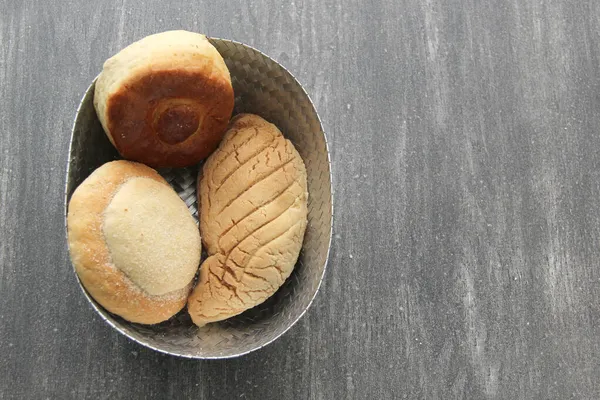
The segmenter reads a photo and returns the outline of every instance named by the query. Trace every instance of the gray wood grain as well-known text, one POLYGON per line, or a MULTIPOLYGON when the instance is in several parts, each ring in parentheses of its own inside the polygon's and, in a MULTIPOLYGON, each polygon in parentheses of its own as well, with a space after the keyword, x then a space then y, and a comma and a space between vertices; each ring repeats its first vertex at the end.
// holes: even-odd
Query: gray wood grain
POLYGON ((590 1, 545 0, 481 1, 404 0, 375 2, 327 0, 209 2, 124 0, 111 2, 0 0, 0 398, 270 398, 583 399, 600 399, 600 152, 600 2, 590 1), (312 96, 324 122, 332 150, 335 193, 335 236, 328 275, 312 309, 287 335, 261 351, 230 361, 197 362, 164 356, 127 341, 102 322, 87 305, 76 284, 64 242, 62 204, 69 133, 77 103, 104 60, 125 45, 148 34, 172 28, 182 28, 249 43, 277 59, 294 73, 312 96))

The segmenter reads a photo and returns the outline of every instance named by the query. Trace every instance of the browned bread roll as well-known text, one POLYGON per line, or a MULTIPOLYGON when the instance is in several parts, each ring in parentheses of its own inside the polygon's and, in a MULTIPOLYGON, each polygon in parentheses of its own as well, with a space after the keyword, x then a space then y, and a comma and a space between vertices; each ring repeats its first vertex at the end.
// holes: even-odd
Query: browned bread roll
POLYGON ((194 323, 199 326, 231 317, 261 303, 277 291, 293 270, 301 248, 307 221, 307 183, 305 166, 300 156, 290 141, 285 139, 278 128, 258 116, 246 114, 233 119, 222 143, 206 162, 199 183, 199 196, 201 231, 209 256, 201 266, 199 280, 188 301, 188 310, 194 323))
POLYGON ((127 161, 114 161, 103 165, 95 171, 75 190, 70 201, 67 220, 70 255, 80 280, 91 296, 107 310, 133 322, 148 324, 158 323, 168 319, 184 307, 200 260, 201 246, 199 232, 195 222, 185 204, 163 178, 154 170, 144 165, 127 161))
POLYGON ((234 96, 229 72, 221 56, 204 35, 185 31, 170 31, 152 35, 130 45, 105 62, 102 73, 98 77, 95 88, 94 103, 98 117, 110 140, 124 158, 144 163, 153 167, 180 167, 192 165, 209 155, 219 143, 230 119, 234 103, 234 96))

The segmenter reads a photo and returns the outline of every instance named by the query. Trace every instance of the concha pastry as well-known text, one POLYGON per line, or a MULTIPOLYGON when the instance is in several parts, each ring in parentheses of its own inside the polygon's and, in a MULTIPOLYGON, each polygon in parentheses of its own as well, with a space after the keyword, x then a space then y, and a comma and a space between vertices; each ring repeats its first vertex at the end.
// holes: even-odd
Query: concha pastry
POLYGON ((307 183, 305 166, 302 159, 290 141, 285 139, 276 126, 255 115, 245 114, 234 118, 220 146, 205 163, 199 181, 199 198, 201 233, 209 256, 201 266, 199 280, 188 301, 188 310, 195 324, 199 326, 234 316, 263 302, 277 291, 291 273, 299 255, 307 222, 307 183))
POLYGON ((69 203, 67 221, 70 255, 80 280, 91 296, 107 310, 133 322, 152 324, 167 320, 184 307, 200 262, 201 242, 198 228, 186 205, 169 185, 156 171, 142 164, 122 160, 107 163, 96 170, 75 190, 69 203))

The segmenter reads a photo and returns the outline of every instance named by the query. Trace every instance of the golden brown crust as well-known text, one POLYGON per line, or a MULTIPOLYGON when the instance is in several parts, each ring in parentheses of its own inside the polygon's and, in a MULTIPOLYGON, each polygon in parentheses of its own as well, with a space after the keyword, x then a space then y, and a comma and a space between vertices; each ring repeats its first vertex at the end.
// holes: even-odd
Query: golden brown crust
POLYGON ((145 163, 153 167, 182 167, 192 165, 206 157, 216 148, 226 128, 234 106, 234 95, 229 73, 221 56, 203 35, 180 31, 174 31, 150 36, 129 46, 107 62, 96 84, 94 103, 100 120, 111 141, 124 158, 145 163))
POLYGON ((160 296, 151 296, 140 289, 122 272, 112 264, 109 250, 104 239, 102 226, 103 222, 103 214, 117 190, 130 178, 145 177, 167 185, 169 184, 154 170, 144 165, 126 161, 114 161, 106 164, 94 171, 74 192, 69 204, 67 223, 68 227, 68 236, 71 258, 81 282, 92 297, 106 309, 130 321, 146 324, 151 324, 165 321, 182 309, 185 304, 191 285, 177 291, 160 296))
POLYGON ((263 302, 279 288, 292 271, 301 247, 307 219, 307 192, 306 173, 303 161, 293 146, 274 125, 255 115, 244 114, 234 118, 220 146, 209 158, 204 165, 198 188, 201 232, 209 257, 201 266, 199 280, 188 301, 188 310, 195 324, 199 326, 231 317, 263 302))
POLYGON ((143 75, 123 86, 109 98, 107 108, 108 127, 116 147, 124 158, 139 161, 155 167, 181 167, 194 164, 206 157, 215 149, 222 137, 233 108, 233 90, 230 82, 222 77, 214 77, 210 75, 210 65, 192 70, 157 71, 143 75), (164 106, 166 97, 172 105, 164 106))

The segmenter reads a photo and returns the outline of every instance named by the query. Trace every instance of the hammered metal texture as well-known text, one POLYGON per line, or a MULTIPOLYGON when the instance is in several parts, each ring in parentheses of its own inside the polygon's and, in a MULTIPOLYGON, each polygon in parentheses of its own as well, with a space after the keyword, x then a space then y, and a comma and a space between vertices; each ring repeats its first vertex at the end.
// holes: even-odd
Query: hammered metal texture
MULTIPOLYGON (((331 170, 326 139, 317 113, 307 94, 293 76, 279 64, 260 52, 243 44, 227 40, 212 38, 211 42, 222 55, 230 71, 236 96, 234 113, 248 112, 257 114, 277 125, 287 138, 293 142, 306 164, 309 190, 308 224, 300 257, 292 274, 280 289, 264 303, 236 317, 201 328, 195 328, 185 310, 163 324, 148 326, 131 323, 109 313, 96 303, 82 287, 84 293, 94 308, 106 322, 131 339, 143 345, 165 353, 192 358, 225 358, 238 356, 257 349, 275 340, 289 329, 307 310, 317 292, 324 274, 331 240, 332 214, 331 170)), ((104 163, 120 157, 105 136, 94 110, 92 84, 86 93, 78 110, 73 130, 66 183, 65 214, 70 197, 76 187, 95 169, 104 163)), ((164 169, 159 171, 179 194, 197 220, 196 182, 198 166, 181 169, 164 169)))

